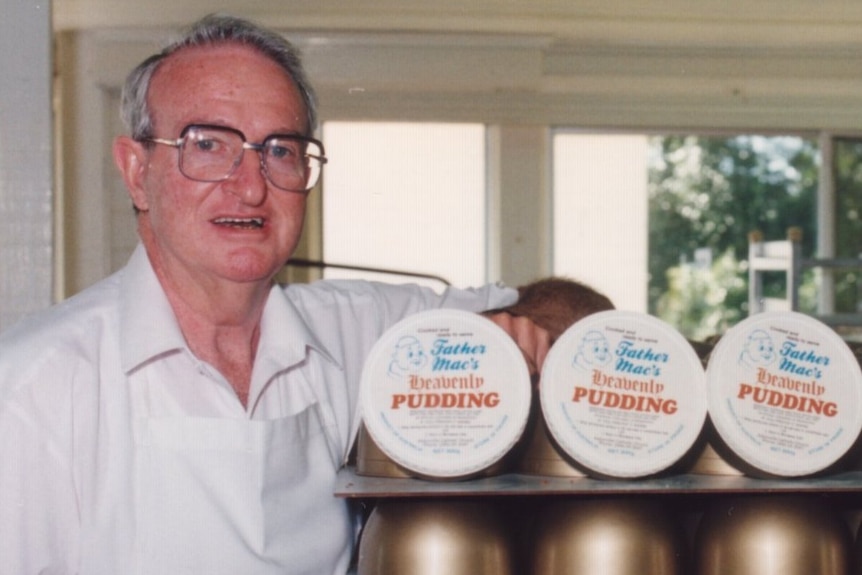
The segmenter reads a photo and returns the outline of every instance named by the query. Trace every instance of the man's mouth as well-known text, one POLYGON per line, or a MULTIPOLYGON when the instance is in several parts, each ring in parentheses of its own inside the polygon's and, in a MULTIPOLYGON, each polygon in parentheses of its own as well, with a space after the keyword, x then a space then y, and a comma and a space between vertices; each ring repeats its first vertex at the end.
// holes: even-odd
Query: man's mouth
POLYGON ((263 218, 233 218, 225 217, 223 218, 218 218, 212 221, 217 225, 236 228, 245 229, 259 229, 263 227, 264 223, 263 218))

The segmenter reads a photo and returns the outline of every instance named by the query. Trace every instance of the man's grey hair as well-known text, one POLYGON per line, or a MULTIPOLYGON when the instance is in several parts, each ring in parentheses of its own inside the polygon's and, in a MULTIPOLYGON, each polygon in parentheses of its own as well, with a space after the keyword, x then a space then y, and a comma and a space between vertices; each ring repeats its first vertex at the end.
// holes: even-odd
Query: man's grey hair
POLYGON ((154 136, 154 130, 152 114, 147 101, 147 95, 153 74, 167 57, 184 48, 209 45, 218 45, 234 43, 246 45, 255 49, 278 64, 293 81, 299 90, 306 109, 309 135, 317 128, 317 107, 315 93, 304 72, 299 51, 280 34, 243 19, 220 14, 212 14, 191 25, 180 38, 170 44, 160 52, 149 57, 129 73, 123 88, 121 107, 121 117, 128 133, 133 139, 141 140, 154 136))

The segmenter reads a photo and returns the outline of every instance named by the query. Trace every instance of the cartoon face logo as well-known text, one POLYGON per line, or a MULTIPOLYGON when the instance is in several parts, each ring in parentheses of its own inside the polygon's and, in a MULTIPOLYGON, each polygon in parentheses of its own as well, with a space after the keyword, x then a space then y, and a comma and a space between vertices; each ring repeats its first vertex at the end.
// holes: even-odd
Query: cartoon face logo
POLYGON ((748 365, 755 366, 759 366, 766 365, 772 362, 776 357, 774 345, 770 337, 765 331, 758 329, 750 333, 747 339, 743 350, 740 355, 739 361, 748 365))
POLYGON ((597 331, 589 331, 584 335, 578 348, 578 353, 574 356, 573 365, 584 369, 589 369, 593 367, 604 365, 610 362, 612 357, 610 351, 610 347, 609 343, 603 334, 597 331))
POLYGON ((423 367, 427 360, 427 356, 424 351, 422 346, 418 339, 412 336, 403 336, 398 341, 395 346, 388 371, 391 376, 402 376, 417 371, 423 367))

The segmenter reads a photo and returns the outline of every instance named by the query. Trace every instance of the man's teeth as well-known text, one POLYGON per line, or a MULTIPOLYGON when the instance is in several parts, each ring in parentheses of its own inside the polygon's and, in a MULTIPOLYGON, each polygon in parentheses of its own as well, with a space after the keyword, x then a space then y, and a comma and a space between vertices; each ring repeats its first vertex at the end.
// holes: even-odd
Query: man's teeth
POLYGON ((262 228, 263 224, 263 218, 218 218, 213 221, 219 225, 247 228, 262 228))

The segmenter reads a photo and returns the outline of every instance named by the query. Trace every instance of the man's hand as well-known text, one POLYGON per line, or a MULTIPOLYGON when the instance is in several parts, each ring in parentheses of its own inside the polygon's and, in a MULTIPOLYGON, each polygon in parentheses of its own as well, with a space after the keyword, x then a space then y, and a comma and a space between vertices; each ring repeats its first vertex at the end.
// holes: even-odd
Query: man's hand
POLYGON ((506 331, 513 338, 525 357, 531 376, 538 376, 541 371, 545 358, 550 348, 551 340, 549 332, 535 323, 530 318, 523 316, 514 316, 505 312, 486 314, 488 318, 506 331))

